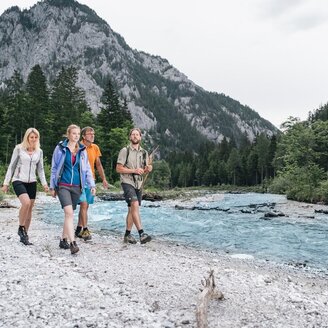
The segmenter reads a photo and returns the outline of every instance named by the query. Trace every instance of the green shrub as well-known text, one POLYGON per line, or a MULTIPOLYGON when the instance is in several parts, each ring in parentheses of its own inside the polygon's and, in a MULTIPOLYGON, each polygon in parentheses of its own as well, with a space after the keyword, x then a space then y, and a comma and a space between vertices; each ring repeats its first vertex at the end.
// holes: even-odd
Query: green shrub
POLYGON ((316 202, 321 202, 327 204, 328 204, 328 180, 323 180, 325 181, 322 181, 316 190, 316 194, 317 196, 316 202))
POLYGON ((276 176, 271 183, 268 188, 268 190, 270 193, 281 194, 286 194, 286 193, 290 186, 290 182, 283 176, 276 176))

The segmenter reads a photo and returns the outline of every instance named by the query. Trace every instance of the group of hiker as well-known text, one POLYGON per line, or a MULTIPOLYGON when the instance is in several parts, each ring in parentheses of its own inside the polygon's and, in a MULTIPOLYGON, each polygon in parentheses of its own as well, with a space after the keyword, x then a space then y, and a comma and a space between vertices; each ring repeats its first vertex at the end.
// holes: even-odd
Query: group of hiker
MULTIPOLYGON (((94 197, 96 193, 95 172, 96 169, 105 189, 109 187, 100 158, 102 154, 98 146, 94 143, 95 131, 92 127, 85 127, 81 130, 79 126, 72 124, 66 130, 66 138, 58 143, 54 150, 52 157, 50 184, 47 183, 44 170, 43 153, 40 147, 40 135, 37 129, 33 128, 27 129, 21 143, 14 148, 1 191, 8 192, 11 181, 13 188, 21 204, 19 211, 19 223, 18 234, 23 245, 32 245, 28 234, 32 217, 32 210, 35 202, 37 189, 37 175, 46 193, 50 191, 52 197, 58 197, 64 213, 64 219, 62 235, 59 244, 60 249, 70 249, 71 254, 77 253, 79 248, 76 242, 76 237, 87 241, 92 239, 88 224, 88 211, 89 205, 94 203, 94 197), (74 232, 74 210, 80 205, 77 226, 74 232)), ((126 229, 123 240, 125 243, 136 244, 137 240, 131 233, 134 224, 138 232, 140 243, 144 244, 151 240, 151 236, 145 233, 142 227, 139 209, 141 203, 142 193, 143 175, 152 171, 152 166, 149 160, 148 152, 141 147, 142 134, 140 128, 132 128, 129 133, 130 144, 120 150, 117 161, 116 170, 120 175, 120 180, 128 210, 126 218, 126 229)))

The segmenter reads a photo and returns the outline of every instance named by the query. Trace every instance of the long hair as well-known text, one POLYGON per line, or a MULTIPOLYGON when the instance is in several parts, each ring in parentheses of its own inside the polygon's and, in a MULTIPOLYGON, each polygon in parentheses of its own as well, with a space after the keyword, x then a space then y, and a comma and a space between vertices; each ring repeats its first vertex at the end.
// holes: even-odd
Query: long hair
POLYGON ((35 133, 33 134, 37 135, 38 139, 35 145, 34 150, 39 150, 40 148, 40 135, 38 130, 34 128, 28 128, 25 133, 23 139, 22 143, 20 144, 22 148, 26 150, 31 146, 28 140, 30 134, 35 133))
MULTIPOLYGON (((75 129, 79 129, 81 131, 80 127, 74 124, 72 124, 68 126, 66 133, 66 137, 69 138, 69 136, 72 130, 75 129)), ((77 142, 75 146, 75 151, 78 151, 79 147, 79 142, 77 142)))

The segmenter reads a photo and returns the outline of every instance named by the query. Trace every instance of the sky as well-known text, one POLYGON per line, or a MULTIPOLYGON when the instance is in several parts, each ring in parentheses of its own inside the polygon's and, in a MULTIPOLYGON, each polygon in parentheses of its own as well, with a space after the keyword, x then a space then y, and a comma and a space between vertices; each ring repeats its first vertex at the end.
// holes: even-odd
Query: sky
MULTIPOLYGON (((279 128, 281 124, 291 116, 306 120, 309 113, 328 102, 328 0, 168 0, 164 1, 144 0, 80 0, 79 2, 88 6, 107 22, 113 30, 121 35, 132 48, 165 58, 175 67, 195 83, 208 91, 222 93, 248 106, 279 128)), ((0 0, 0 13, 12 6, 16 5, 25 10, 36 4, 38 0, 0 0)))

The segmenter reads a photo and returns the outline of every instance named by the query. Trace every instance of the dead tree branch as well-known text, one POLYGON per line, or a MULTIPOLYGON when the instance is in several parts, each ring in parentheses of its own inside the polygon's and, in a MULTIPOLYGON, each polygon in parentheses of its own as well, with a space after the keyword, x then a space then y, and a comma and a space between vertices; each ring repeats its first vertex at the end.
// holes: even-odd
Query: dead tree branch
POLYGON ((219 300, 224 298, 224 295, 219 291, 215 289, 216 285, 215 286, 214 275, 214 270, 210 270, 209 277, 202 280, 202 284, 204 288, 202 290, 198 298, 196 312, 197 328, 206 328, 208 327, 207 316, 208 305, 210 301, 210 300, 215 299, 219 300))

